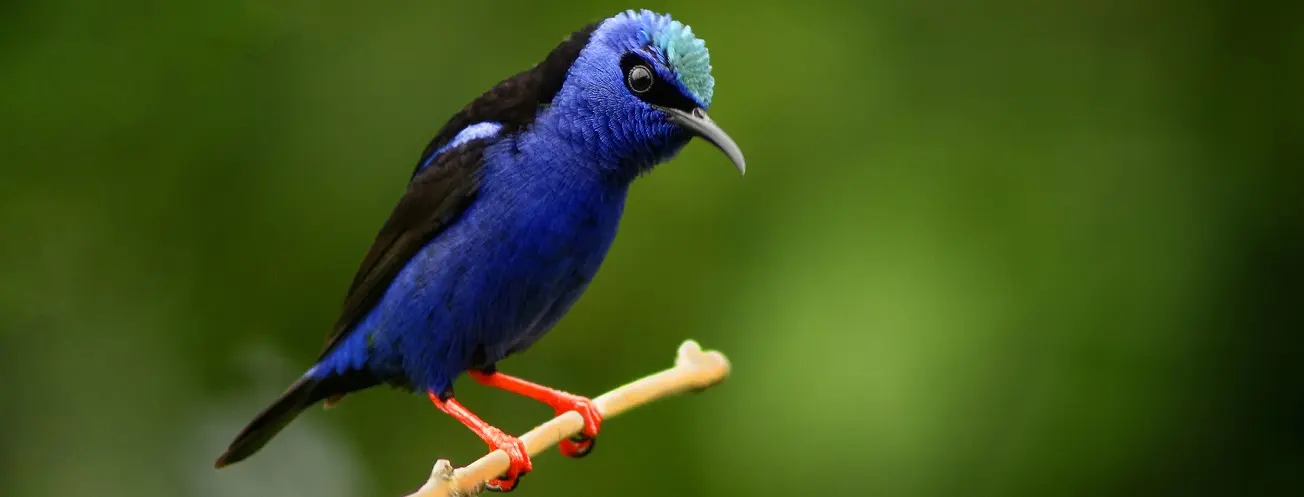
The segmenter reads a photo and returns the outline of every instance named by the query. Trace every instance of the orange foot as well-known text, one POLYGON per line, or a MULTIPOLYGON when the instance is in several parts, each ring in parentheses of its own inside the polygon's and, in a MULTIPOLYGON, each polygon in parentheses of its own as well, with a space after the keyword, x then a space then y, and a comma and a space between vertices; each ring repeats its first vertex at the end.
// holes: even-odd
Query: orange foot
POLYGON ((558 446, 563 455, 574 458, 584 457, 592 452, 602 421, 602 415, 590 399, 554 389, 497 372, 489 373, 473 370, 468 372, 475 381, 483 385, 497 388, 525 396, 550 406, 558 415, 573 410, 581 415, 585 425, 582 432, 568 440, 563 440, 558 446))
POLYGON ((558 415, 573 410, 580 414, 584 421, 584 428, 581 433, 569 439, 561 441, 558 448, 565 457, 580 458, 589 454, 596 443, 596 438, 599 432, 602 420, 602 416, 591 399, 569 394, 564 394, 553 407, 558 415))
POLYGON ((515 489, 521 477, 532 470, 532 464, 525 446, 518 438, 508 435, 499 429, 487 423, 466 408, 453 398, 441 399, 433 392, 429 392, 428 396, 436 407, 464 424, 485 442, 491 450, 503 450, 509 457, 511 463, 507 472, 501 476, 487 482, 487 488, 492 491, 507 492, 515 489))
POLYGON ((492 428, 485 435, 485 440, 489 447, 491 452, 500 449, 507 453, 511 462, 509 470, 498 478, 492 479, 487 482, 487 489, 500 492, 508 492, 515 489, 521 477, 532 470, 532 465, 524 444, 517 438, 506 434, 496 428, 492 428))

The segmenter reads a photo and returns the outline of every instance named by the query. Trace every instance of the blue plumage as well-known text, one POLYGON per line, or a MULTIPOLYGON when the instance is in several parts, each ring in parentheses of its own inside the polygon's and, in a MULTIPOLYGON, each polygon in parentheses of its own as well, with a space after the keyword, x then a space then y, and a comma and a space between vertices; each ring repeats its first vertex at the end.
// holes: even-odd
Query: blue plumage
POLYGON ((587 147, 562 147, 538 122, 533 132, 500 140, 486 146, 481 193, 456 222, 422 248, 398 274, 384 296, 345 341, 323 360, 316 375, 368 368, 383 377, 403 375, 417 391, 448 392, 456 376, 466 370, 486 367, 533 342, 555 323, 594 276, 615 235, 629 183, 602 176, 587 147), (484 357, 474 361, 477 347, 484 347, 484 357))
MULTIPOLYGON (((579 409, 586 418, 586 435, 596 436, 599 420, 585 399, 493 372, 496 362, 537 342, 571 308, 596 274, 615 237, 630 183, 639 175, 674 156, 693 137, 703 137, 720 148, 743 170, 742 154, 729 137, 704 114, 715 88, 705 47, 686 26, 654 13, 630 11, 581 29, 552 51, 542 63, 500 83, 453 116, 428 146, 413 173, 409 188, 383 227, 355 277, 330 340, 317 363, 245 429, 218 462, 219 467, 250 456, 305 407, 319 401, 336 402, 345 394, 381 383, 430 393, 439 408, 463 421, 494 446, 508 446, 515 440, 489 428, 453 400, 453 380, 468 370, 479 382, 530 396, 559 409, 579 409)), ((513 452, 514 468, 506 488, 528 467, 528 458, 513 452)))

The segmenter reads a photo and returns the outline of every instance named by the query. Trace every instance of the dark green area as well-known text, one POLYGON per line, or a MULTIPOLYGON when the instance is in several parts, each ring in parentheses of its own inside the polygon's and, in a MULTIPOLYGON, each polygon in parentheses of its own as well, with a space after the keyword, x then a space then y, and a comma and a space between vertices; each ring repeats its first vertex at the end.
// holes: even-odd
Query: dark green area
MULTIPOLYGON (((711 114, 747 152, 749 174, 742 180, 719 152, 700 142, 635 186, 613 253, 588 293, 552 335, 502 369, 580 393, 594 394, 669 365, 676 345, 690 337, 730 355, 735 375, 715 390, 650 406, 608 423, 595 454, 578 462, 542 455, 516 495, 747 495, 941 496, 1299 495, 1304 493, 1303 291, 1304 157, 1301 145, 1304 33, 1299 5, 1197 1, 675 2, 623 5, 600 2, 218 2, 18 0, 0 6, 0 496, 386 496, 416 489, 437 457, 463 464, 483 453, 480 441, 417 397, 381 390, 355 395, 332 411, 310 410, 256 457, 224 471, 210 467, 231 436, 315 358, 361 256, 400 193, 421 148, 448 116, 493 83, 530 65, 581 24, 631 6, 671 11, 708 42, 718 84, 711 114)), ((492 421, 519 433, 548 417, 548 409, 463 382, 458 397, 492 421)))

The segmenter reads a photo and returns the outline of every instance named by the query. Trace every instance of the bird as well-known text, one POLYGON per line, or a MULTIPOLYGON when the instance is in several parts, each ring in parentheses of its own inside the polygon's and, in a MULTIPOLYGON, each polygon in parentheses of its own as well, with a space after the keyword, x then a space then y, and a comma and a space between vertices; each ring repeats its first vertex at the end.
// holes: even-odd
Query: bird
POLYGON ((675 157, 694 137, 716 146, 745 176, 745 158, 736 142, 708 116, 715 85, 708 49, 690 27, 664 13, 628 9, 573 31, 538 63, 497 83, 451 116, 424 148, 402 194, 359 264, 319 358, 275 400, 252 418, 215 462, 217 469, 248 459, 307 408, 319 403, 331 408, 348 394, 381 385, 427 396, 436 408, 464 424, 492 449, 506 451, 512 464, 504 474, 487 482, 489 490, 511 491, 533 466, 521 441, 486 422, 455 399, 453 384, 464 372, 478 384, 529 397, 561 413, 576 410, 585 421, 582 432, 558 445, 564 456, 583 457, 591 452, 603 419, 591 399, 498 372, 496 363, 528 348, 553 328, 588 288, 614 241, 632 181, 675 157))

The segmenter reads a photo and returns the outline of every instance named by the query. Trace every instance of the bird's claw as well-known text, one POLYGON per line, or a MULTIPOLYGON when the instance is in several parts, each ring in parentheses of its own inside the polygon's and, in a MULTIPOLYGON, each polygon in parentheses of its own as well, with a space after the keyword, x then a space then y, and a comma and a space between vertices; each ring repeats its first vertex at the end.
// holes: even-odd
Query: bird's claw
POLYGON ((581 458, 588 455, 592 450, 596 443, 596 438, 592 438, 581 435, 562 440, 559 444, 560 451, 564 456, 572 458, 581 458))
POLYGON ((508 470, 498 478, 493 479, 486 482, 486 489, 497 492, 509 492, 515 489, 521 478, 532 469, 532 463, 524 445, 518 438, 507 435, 500 430, 494 429, 486 441, 491 450, 503 450, 508 456, 511 462, 508 470))
POLYGON ((584 421, 584 428, 578 435, 559 442, 559 449, 564 456, 574 458, 581 458, 591 453, 595 445, 602 420, 602 415, 590 399, 573 395, 567 395, 555 407, 557 416, 572 410, 580 414, 584 421))

